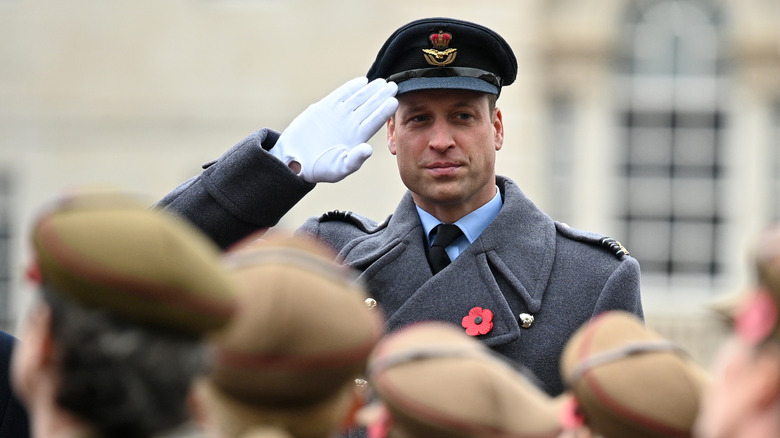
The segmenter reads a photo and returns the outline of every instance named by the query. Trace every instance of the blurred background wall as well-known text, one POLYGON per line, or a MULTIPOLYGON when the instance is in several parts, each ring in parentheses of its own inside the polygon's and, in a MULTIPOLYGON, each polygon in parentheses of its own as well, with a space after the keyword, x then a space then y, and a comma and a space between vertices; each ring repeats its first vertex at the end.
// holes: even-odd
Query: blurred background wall
MULTIPOLYGON (((504 89, 498 103, 504 114, 506 140, 497 160, 499 173, 512 177, 543 210, 574 227, 601 232, 619 239, 642 264, 644 303, 648 324, 687 347, 700 360, 708 360, 723 331, 709 305, 742 289, 752 281, 747 250, 760 229, 780 217, 780 0, 498 0, 480 3, 456 0, 445 2, 342 0, 0 0, 0 327, 13 333, 31 291, 22 274, 30 257, 28 231, 38 209, 68 188, 99 185, 134 191, 153 202, 252 131, 261 127, 284 128, 298 113, 348 79, 365 74, 383 41, 402 23, 428 16, 449 16, 481 23, 501 33, 515 50, 520 68, 517 83, 504 89)), ((335 185, 321 184, 282 220, 281 227, 293 228, 307 218, 333 209, 354 210, 381 221, 392 212, 404 189, 386 145, 384 129, 371 140, 376 152, 358 173, 335 185)))

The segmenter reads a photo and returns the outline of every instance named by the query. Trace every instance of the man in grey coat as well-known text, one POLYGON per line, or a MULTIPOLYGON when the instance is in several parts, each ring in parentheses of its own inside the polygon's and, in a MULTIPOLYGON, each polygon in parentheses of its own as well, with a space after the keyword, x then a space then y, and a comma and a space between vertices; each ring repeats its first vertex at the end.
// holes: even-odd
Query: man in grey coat
POLYGON ((503 118, 496 102, 502 87, 514 82, 518 64, 507 42, 492 30, 470 22, 446 18, 416 20, 399 28, 384 44, 367 76, 349 82, 299 115, 282 134, 266 129, 255 132, 161 200, 158 205, 190 219, 224 248, 260 229, 271 227, 318 182, 335 182, 356 171, 372 151, 366 143, 386 121, 389 151, 396 156, 402 181, 409 189, 390 218, 379 223, 350 212, 333 211, 307 221, 298 231, 317 236, 335 248, 344 264, 362 271, 361 279, 386 317, 390 331, 418 321, 437 320, 449 322, 532 371, 549 394, 556 395, 563 390, 557 364, 563 345, 577 328, 601 311, 620 308, 642 317, 639 265, 616 240, 593 233, 579 231, 552 220, 532 203, 511 179, 495 175, 495 158, 503 143, 503 118), (453 241, 442 245, 435 238, 452 232, 453 241), (440 223, 457 225, 447 231, 436 226, 440 223))

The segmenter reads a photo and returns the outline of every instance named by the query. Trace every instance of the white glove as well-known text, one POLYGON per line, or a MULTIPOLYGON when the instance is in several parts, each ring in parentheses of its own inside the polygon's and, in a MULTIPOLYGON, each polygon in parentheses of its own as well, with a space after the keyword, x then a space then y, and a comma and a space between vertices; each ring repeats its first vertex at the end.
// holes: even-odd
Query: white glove
POLYGON ((371 156, 372 148, 367 142, 394 113, 398 105, 395 95, 397 91, 397 84, 380 79, 368 83, 367 77, 358 77, 344 84, 321 100, 309 106, 305 111, 295 118, 281 134, 276 144, 269 152, 289 166, 294 163, 300 164, 300 176, 309 183, 326 182, 337 182, 359 169, 363 162, 371 156))

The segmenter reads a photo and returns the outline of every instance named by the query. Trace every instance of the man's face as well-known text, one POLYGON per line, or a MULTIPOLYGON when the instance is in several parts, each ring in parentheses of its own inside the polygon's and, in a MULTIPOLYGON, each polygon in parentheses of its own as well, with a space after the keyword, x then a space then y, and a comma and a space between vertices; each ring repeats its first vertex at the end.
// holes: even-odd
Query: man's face
POLYGON ((388 145, 390 152, 396 156, 401 179, 411 192, 417 205, 443 221, 453 222, 488 202, 495 194, 495 157, 503 142, 503 127, 501 111, 496 108, 491 111, 487 94, 462 90, 426 90, 408 93, 398 96, 399 106, 394 116, 388 123, 388 145))

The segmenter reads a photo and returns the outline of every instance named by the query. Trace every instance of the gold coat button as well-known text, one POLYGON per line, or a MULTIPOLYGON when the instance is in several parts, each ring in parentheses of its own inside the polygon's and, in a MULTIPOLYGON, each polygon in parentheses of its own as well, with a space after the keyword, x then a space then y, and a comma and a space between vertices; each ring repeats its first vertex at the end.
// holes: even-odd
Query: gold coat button
POLYGON ((533 315, 526 313, 521 313, 519 316, 519 320, 522 328, 529 328, 533 325, 534 319, 533 315))

